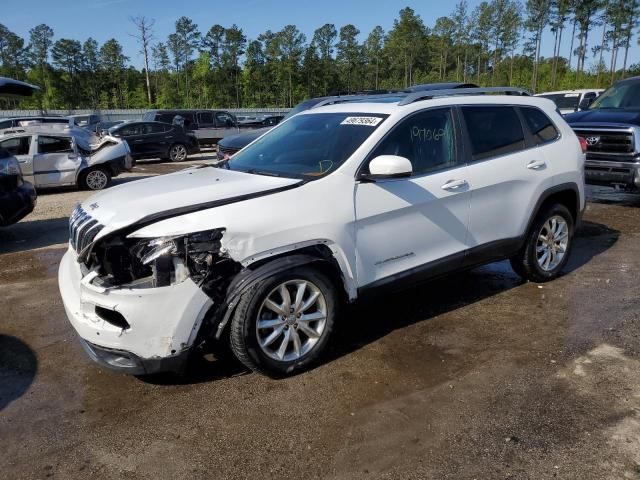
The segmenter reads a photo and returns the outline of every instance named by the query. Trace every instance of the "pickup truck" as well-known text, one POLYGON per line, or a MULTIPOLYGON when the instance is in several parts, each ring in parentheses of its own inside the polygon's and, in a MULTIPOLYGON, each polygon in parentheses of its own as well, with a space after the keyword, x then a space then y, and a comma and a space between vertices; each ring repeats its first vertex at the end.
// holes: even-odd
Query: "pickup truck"
POLYGON ((588 184, 616 187, 628 191, 640 192, 640 77, 633 77, 617 82, 592 102, 586 99, 581 102, 579 112, 567 115, 564 118, 578 135, 586 140, 587 148, 585 168, 585 179, 588 184))

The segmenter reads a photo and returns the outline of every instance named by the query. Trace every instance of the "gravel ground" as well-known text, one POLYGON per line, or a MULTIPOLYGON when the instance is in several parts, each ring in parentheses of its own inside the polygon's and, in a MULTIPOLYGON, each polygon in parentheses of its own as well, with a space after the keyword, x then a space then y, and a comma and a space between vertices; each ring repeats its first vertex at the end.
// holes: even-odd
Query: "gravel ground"
MULTIPOLYGON (((594 189, 565 276, 547 285, 520 282, 505 261, 426 284, 410 291, 355 306, 345 313, 336 341, 325 362, 310 372, 278 381, 244 371, 223 348, 197 360, 185 377, 134 378, 106 372, 88 360, 65 316, 57 290, 56 269, 66 243, 66 216, 86 192, 68 191, 41 194, 36 211, 18 224, 0 231, 0 435, 0 464, 3 478, 122 479, 278 478, 473 479, 640 479, 640 327, 637 273, 640 269, 640 197, 594 189)), ((150 162, 117 180, 127 181, 184 167, 150 162)))

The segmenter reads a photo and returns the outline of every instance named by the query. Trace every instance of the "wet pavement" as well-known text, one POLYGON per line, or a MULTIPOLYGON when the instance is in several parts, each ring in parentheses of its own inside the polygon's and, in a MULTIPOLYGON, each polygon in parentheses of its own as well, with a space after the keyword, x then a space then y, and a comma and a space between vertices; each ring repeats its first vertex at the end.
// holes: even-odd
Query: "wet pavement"
MULTIPOLYGON (((321 366, 293 378, 274 380, 244 371, 223 348, 194 361, 188 376, 140 378, 115 375, 88 361, 66 319, 57 288, 56 271, 66 243, 66 216, 86 192, 50 192, 40 196, 37 210, 19 224, 0 231, 0 464, 3 478, 120 479, 277 478, 476 479, 607 479, 640 478, 640 302, 637 295, 640 264, 640 197, 594 189, 564 277, 543 285, 521 282, 505 261, 429 283, 415 289, 351 308, 345 314, 329 356, 321 366)), ((163 173, 181 166, 154 163, 136 166, 137 176, 163 173)))

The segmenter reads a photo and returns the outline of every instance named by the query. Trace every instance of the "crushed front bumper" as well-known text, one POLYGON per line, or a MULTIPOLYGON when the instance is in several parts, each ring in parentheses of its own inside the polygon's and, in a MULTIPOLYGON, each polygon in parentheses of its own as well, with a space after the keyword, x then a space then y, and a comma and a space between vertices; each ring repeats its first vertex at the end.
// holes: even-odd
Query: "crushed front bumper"
POLYGON ((585 180, 587 184, 606 186, 620 186, 630 190, 640 190, 640 161, 632 162, 627 162, 589 159, 588 157, 585 163, 585 180))
POLYGON ((168 287, 136 289, 122 287, 105 289, 92 285, 92 273, 83 272, 74 252, 70 247, 63 257, 59 270, 59 286, 65 310, 70 322, 83 341, 83 346, 93 360, 110 369, 133 374, 150 373, 165 371, 177 371, 184 365, 203 320, 213 303, 209 297, 190 279, 168 287))

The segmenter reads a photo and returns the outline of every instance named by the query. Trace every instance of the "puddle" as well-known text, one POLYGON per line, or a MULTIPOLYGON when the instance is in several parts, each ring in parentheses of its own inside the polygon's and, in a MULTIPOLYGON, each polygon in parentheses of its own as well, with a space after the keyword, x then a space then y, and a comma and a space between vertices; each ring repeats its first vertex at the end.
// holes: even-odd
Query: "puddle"
POLYGON ((54 277, 57 275, 58 266, 61 259, 66 250, 66 247, 59 247, 55 248, 48 248, 7 254, 0 256, 0 284, 7 284, 54 277))

